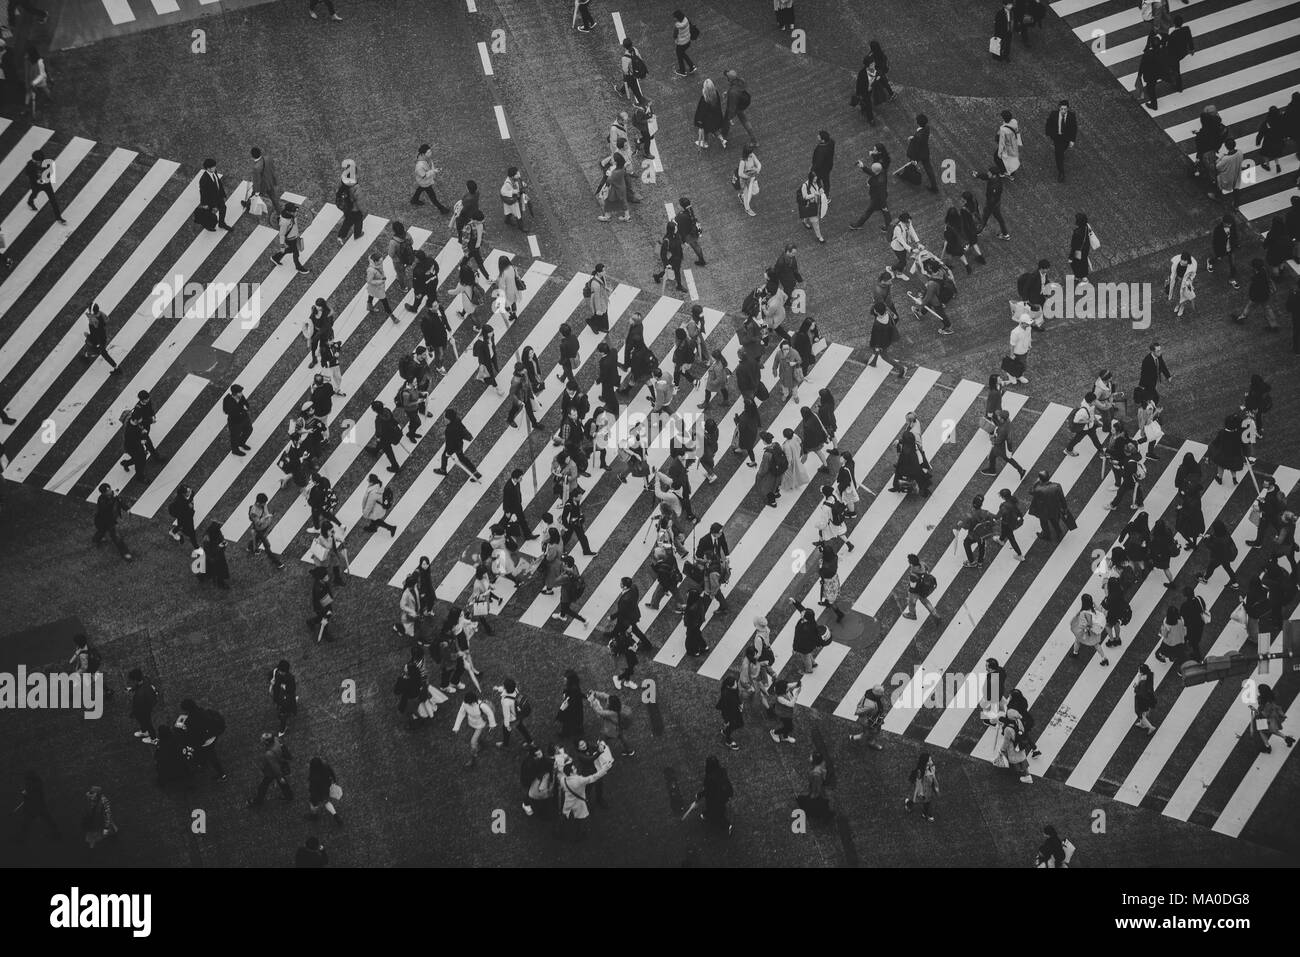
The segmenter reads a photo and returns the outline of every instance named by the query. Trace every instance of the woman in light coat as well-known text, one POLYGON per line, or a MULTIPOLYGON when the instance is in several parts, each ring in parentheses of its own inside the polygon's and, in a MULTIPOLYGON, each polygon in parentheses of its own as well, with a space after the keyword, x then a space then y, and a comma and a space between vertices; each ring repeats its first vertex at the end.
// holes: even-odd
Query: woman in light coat
POLYGON ((811 474, 806 466, 804 461, 805 457, 801 439, 792 429, 786 428, 783 433, 784 437, 782 448, 788 460, 788 467, 781 477, 780 487, 782 491, 793 491, 801 488, 811 480, 811 474))
POLYGON ((381 304, 386 314, 394 321, 399 321, 386 297, 387 280, 383 266, 383 256, 376 250, 370 254, 366 270, 367 313, 374 310, 376 303, 381 304))
POLYGON ((797 199, 799 216, 805 228, 812 230, 819 243, 825 243, 820 227, 821 218, 826 214, 829 202, 819 179, 814 171, 810 171, 807 178, 800 186, 797 199))
POLYGON ((1019 153, 1021 141, 1018 125, 1018 121, 1014 119, 1010 111, 1003 111, 1001 115, 1003 123, 999 126, 996 136, 997 147, 996 152, 997 159, 1009 178, 1014 178, 1014 174, 1020 167, 1021 163, 1019 153))
POLYGON ((1194 282, 1197 270, 1197 261, 1189 252, 1183 252, 1172 257, 1169 276, 1166 286, 1167 301, 1176 302, 1174 316, 1182 317, 1185 308, 1193 305, 1195 297, 1194 282))
POLYGON ((745 145, 743 152, 737 168, 738 197, 742 203, 748 215, 753 216, 757 215, 752 206, 753 197, 759 193, 759 175, 762 169, 762 165, 755 153, 752 145, 745 145))
POLYGON ((362 505, 362 517, 369 523, 366 527, 367 531, 372 532, 382 527, 389 531, 391 535, 395 535, 396 527, 385 521, 388 511, 383 504, 383 485, 378 476, 372 474, 368 478, 368 482, 362 505))
POLYGON ((497 283, 500 296, 500 308, 509 323, 518 319, 517 312, 521 288, 515 267, 511 263, 509 257, 501 256, 498 262, 499 270, 497 283))
MULTIPOLYGON (((1033 784, 1033 778, 1028 769, 1028 753, 1022 740, 1023 734, 1018 712, 1009 710, 1006 714, 998 718, 999 726, 998 754, 1010 769, 1017 773, 1020 781, 1026 784, 1033 784)), ((995 757, 995 763, 999 763, 995 757)))
POLYGON ((772 375, 777 379, 777 390, 783 402, 793 398, 798 402, 798 389, 803 377, 799 356, 788 342, 783 342, 774 353, 771 368, 772 375))
POLYGON ((918 756, 917 762, 909 777, 912 788, 911 796, 905 799, 905 809, 910 811, 914 805, 919 806, 923 817, 933 823, 932 804, 939 791, 935 764, 932 757, 927 752, 921 752, 918 756))

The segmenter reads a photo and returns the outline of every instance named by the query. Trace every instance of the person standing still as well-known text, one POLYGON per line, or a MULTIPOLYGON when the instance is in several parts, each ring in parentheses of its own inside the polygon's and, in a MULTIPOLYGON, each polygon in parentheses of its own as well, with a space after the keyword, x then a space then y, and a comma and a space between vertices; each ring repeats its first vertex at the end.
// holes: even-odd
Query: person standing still
MULTIPOLYGON (((253 147, 249 153, 253 159, 250 196, 260 196, 278 219, 281 213, 280 192, 277 173, 270 157, 257 147, 253 147)), ((243 203, 245 210, 249 209, 250 203, 247 198, 243 203)))
POLYGON ((1074 147, 1078 134, 1077 118, 1075 113, 1069 106, 1068 100, 1063 99, 1059 101, 1058 109, 1048 115, 1045 127, 1045 134, 1053 143, 1055 160, 1059 182, 1065 183, 1065 157, 1068 150, 1074 147))

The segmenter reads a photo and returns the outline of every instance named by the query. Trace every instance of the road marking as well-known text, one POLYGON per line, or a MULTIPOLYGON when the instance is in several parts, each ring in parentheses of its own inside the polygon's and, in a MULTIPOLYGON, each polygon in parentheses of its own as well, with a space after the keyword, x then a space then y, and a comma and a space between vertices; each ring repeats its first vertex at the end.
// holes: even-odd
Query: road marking
POLYGON ((612 12, 611 17, 615 28, 618 41, 621 45, 626 38, 621 16, 618 12, 612 12))
POLYGON ((537 237, 530 233, 527 238, 531 255, 535 258, 540 257, 540 248, 537 237))
POLYGON ((683 272, 687 288, 692 301, 698 301, 699 297, 692 270, 686 267, 683 272))
POLYGON ((494 109, 501 137, 504 141, 510 139, 510 135, 503 108, 498 104, 494 109))
MULTIPOLYGON (((158 410, 150 432, 151 441, 162 442, 210 383, 208 379, 189 372, 158 410)), ((98 500, 100 484, 107 484, 120 492, 135 476, 135 472, 122 464, 125 458, 117 457, 100 483, 96 483, 87 498, 90 503, 98 500)))
POLYGON ((467 9, 469 13, 477 13, 477 8, 475 0, 467 0, 467 9))
POLYGON ((111 22, 116 25, 135 21, 135 15, 126 0, 102 0, 111 22))
POLYGON ((490 76, 494 75, 494 73, 490 59, 487 45, 483 42, 478 42, 477 46, 482 63, 485 75, 490 76))
POLYGON ((179 12, 179 6, 176 0, 150 0, 157 14, 162 15, 179 12))

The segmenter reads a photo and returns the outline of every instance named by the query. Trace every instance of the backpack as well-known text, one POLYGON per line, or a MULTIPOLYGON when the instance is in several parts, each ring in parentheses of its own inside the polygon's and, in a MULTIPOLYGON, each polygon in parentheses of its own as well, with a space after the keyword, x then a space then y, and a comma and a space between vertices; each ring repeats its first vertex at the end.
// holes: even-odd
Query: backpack
POLYGON ((760 311, 760 304, 758 296, 758 290, 755 289, 748 294, 743 301, 741 309, 742 313, 752 317, 757 316, 760 311))
POLYGON ((751 97, 747 90, 743 90, 738 94, 737 101, 737 110, 744 110, 748 109, 751 103, 751 97))
POLYGON ((531 702, 525 694, 519 693, 516 698, 516 713, 519 719, 524 719, 532 715, 533 709, 531 702))
POLYGON ((220 713, 214 710, 209 710, 204 712, 207 722, 207 726, 206 730, 209 737, 213 737, 218 736, 224 733, 226 729, 226 722, 220 713))
POLYGON ((337 206, 346 211, 351 209, 353 205, 350 191, 345 183, 340 182, 336 190, 334 201, 337 206))
POLYGON ((836 525, 843 525, 847 516, 847 506, 842 501, 835 499, 829 503, 832 523, 836 525))
POLYGON ((582 294, 584 298, 591 298, 593 289, 592 282, 593 281, 589 280, 583 285, 582 294))
POLYGON ((644 61, 635 53, 630 53, 630 59, 633 78, 642 79, 648 77, 648 68, 644 61))
POLYGON ((414 253, 411 242, 407 241, 400 244, 400 260, 403 266, 410 266, 414 261, 414 253))
POLYGON ((789 461, 783 449, 778 445, 773 445, 771 449, 771 474, 778 476, 782 475, 789 469, 789 461))
POLYGON ((413 354, 407 354, 402 356, 399 362, 399 373, 405 381, 416 378, 418 370, 416 366, 416 362, 413 354))
POLYGON ((87 650, 87 666, 90 673, 94 673, 98 671, 102 663, 102 656, 98 650, 90 646, 87 650))
POLYGON ((941 304, 946 304, 953 299, 956 293, 957 289, 956 285, 952 278, 946 276, 939 282, 938 294, 941 304))

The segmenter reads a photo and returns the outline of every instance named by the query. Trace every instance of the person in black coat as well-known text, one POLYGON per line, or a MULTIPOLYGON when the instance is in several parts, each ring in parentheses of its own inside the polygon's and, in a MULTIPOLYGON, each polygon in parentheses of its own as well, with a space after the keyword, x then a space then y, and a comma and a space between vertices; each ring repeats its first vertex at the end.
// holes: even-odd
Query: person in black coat
POLYGON ((732 734, 744 725, 743 712, 735 675, 727 675, 722 682, 719 699, 714 707, 720 712, 724 722, 721 733, 724 745, 732 750, 738 750, 740 745, 732 740, 732 734))
POLYGON ((514 469, 502 490, 502 505, 503 521, 513 524, 518 533, 521 540, 530 540, 538 537, 530 531, 527 521, 524 504, 522 498, 521 480, 524 473, 522 469, 514 469))
POLYGON ((1059 539, 1063 538, 1061 523, 1069 511, 1068 503, 1062 486, 1050 480, 1049 474, 1044 470, 1037 473, 1037 480, 1031 490, 1031 497, 1028 513, 1038 519, 1041 527, 1037 537, 1046 541, 1053 541, 1052 532, 1059 539))
POLYGON ((677 226, 677 234, 682 245, 691 247, 696 255, 695 264, 701 266, 707 265, 699 243, 701 228, 690 199, 684 196, 678 199, 679 210, 673 218, 677 226))
POLYGON ((995 15, 993 26, 993 36, 1001 41, 1001 52, 996 58, 1003 62, 1010 62, 1011 43, 1016 20, 1013 0, 1004 0, 1001 7, 995 15))
POLYGON ((596 345, 599 356, 597 380, 601 388, 601 401, 606 410, 613 416, 617 416, 619 411, 618 387, 620 380, 619 365, 616 352, 606 341, 596 345))
POLYGON ((916 116, 917 128, 908 141, 906 152, 907 159, 915 162, 926 172, 929 182, 929 191, 938 192, 934 170, 931 159, 930 136, 930 129, 928 123, 928 117, 923 113, 916 116))
POLYGON ((986 182, 984 210, 981 219, 981 228, 987 225, 990 218, 995 219, 1000 227, 998 239, 1007 240, 1011 238, 1003 218, 1001 204, 1004 191, 1006 175, 996 164, 990 166, 986 172, 972 171, 972 177, 986 182))
POLYGON ((873 97, 871 89, 871 56, 863 58, 863 63, 857 75, 855 83, 854 98, 859 109, 869 125, 877 125, 874 110, 873 97))
POLYGON ((1173 21, 1175 28, 1169 33, 1165 43, 1165 59, 1169 78, 1175 86, 1175 92, 1183 92, 1183 82, 1181 72, 1181 61, 1196 51, 1191 28, 1185 25, 1182 17, 1175 15, 1173 21))
POLYGON ((213 522, 208 526, 203 544, 206 571, 205 578, 215 581, 219 588, 228 591, 230 574, 226 553, 227 544, 220 523, 213 522))
POLYGON ((470 482, 479 483, 482 477, 474 464, 465 453, 465 444, 473 440, 473 436, 464 425, 458 412, 450 407, 446 412, 446 423, 444 431, 444 447, 442 453, 440 467, 433 471, 446 477, 449 458, 454 456, 471 477, 470 482))
POLYGON ((1067 151, 1074 146, 1077 140, 1078 130, 1076 113, 1069 106, 1068 100, 1061 99, 1058 108, 1047 116, 1044 133, 1053 141, 1055 158, 1059 182, 1065 182, 1065 156, 1067 151))
POLYGON ((687 596, 685 609, 683 615, 683 623, 686 629, 685 652, 690 657, 700 657, 708 653, 708 647, 702 633, 706 612, 710 601, 708 597, 699 590, 692 589, 687 596))
POLYGON ((1138 66, 1138 82, 1141 88, 1145 90, 1146 98, 1145 105, 1152 111, 1158 110, 1157 86, 1165 73, 1165 63, 1164 42, 1158 33, 1153 31, 1149 36, 1138 66))
POLYGON ((1141 363, 1138 386, 1147 395, 1159 406, 1160 399, 1157 389, 1160 379, 1171 381, 1172 375, 1163 357, 1162 348, 1160 342, 1153 342, 1141 363))
POLYGON ((106 536, 113 542, 125 560, 132 561, 133 557, 127 545, 118 533, 117 524, 126 507, 109 484, 104 483, 99 486, 99 496, 96 502, 96 509, 94 523, 96 531, 92 541, 98 547, 106 536))
POLYGON ((223 400, 223 411, 227 417, 232 455, 242 456, 251 449, 247 442, 253 430, 249 402, 240 385, 236 383, 231 385, 229 393, 223 400))
POLYGON ((813 151, 811 162, 811 169, 817 176, 821 182, 824 191, 829 197, 830 193, 831 174, 834 163, 835 141, 826 130, 820 130, 818 134, 818 142, 813 151))
POLYGON ((231 228, 225 221, 227 191, 216 169, 216 160, 208 157, 203 164, 203 170, 199 178, 200 207, 209 209, 216 218, 218 227, 227 230, 231 228))

